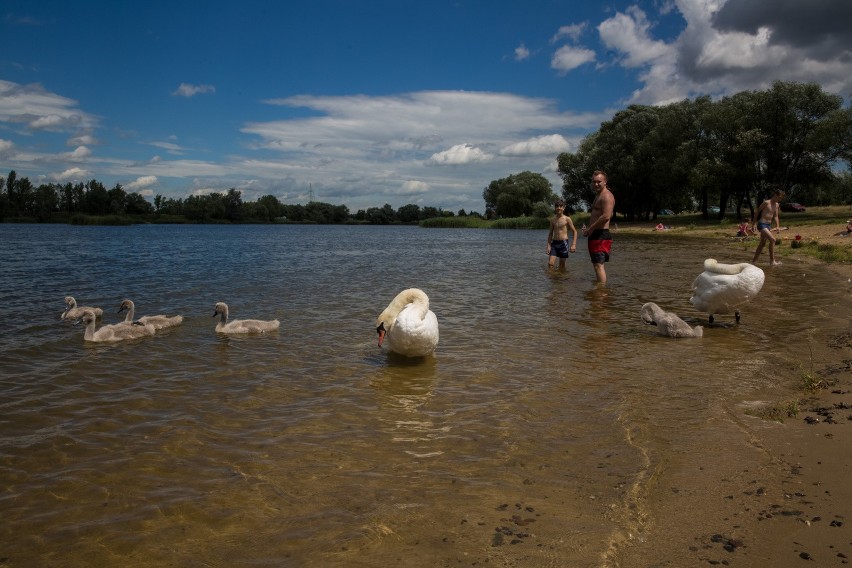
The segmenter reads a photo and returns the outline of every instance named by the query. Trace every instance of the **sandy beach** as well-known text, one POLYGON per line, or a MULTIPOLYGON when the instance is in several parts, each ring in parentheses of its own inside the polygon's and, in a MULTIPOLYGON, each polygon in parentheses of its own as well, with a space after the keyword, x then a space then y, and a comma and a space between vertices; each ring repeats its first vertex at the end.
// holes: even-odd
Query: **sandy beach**
MULTIPOLYGON (((811 378, 816 389, 800 388, 802 369, 789 367, 789 382, 792 394, 784 400, 756 401, 706 425, 708 444, 685 449, 678 464, 662 464, 654 473, 646 508, 647 525, 642 534, 636 534, 611 553, 610 565, 624 567, 743 566, 748 568, 790 566, 843 566, 852 560, 852 485, 849 478, 852 467, 852 321, 847 329, 828 334, 813 345, 811 378), (775 420, 765 416, 775 406, 798 411, 775 420)), ((795 226, 795 218, 782 218, 783 239, 779 253, 782 261, 809 263, 820 262, 789 246, 798 234, 802 240, 852 247, 852 238, 835 235, 843 227, 836 224, 795 226)), ((665 238, 669 233, 732 240, 736 248, 741 245, 733 236, 737 226, 681 229, 654 232, 654 224, 618 228, 624 232, 651 231, 665 238)), ((852 297, 852 265, 836 263, 830 267, 846 285, 840 292, 847 303, 852 297)), ((752 238, 742 242, 743 249, 753 253, 758 240, 752 238)), ((765 250, 758 264, 762 266, 769 262, 765 250)))

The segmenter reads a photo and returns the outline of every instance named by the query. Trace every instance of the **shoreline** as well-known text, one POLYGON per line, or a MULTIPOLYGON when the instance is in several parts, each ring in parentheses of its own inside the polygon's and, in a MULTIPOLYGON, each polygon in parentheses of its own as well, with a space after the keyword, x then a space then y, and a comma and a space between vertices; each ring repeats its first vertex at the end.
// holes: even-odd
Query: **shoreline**
MULTIPOLYGON (((697 566, 741 566, 751 568, 790 566, 811 560, 819 566, 843 566, 852 562, 852 486, 847 478, 852 468, 852 322, 843 330, 828 330, 815 339, 812 356, 813 367, 807 374, 810 384, 804 386, 803 371, 789 366, 781 380, 782 400, 744 401, 722 409, 705 427, 706 434, 694 448, 684 448, 676 463, 661 463, 648 473, 647 492, 640 506, 646 511, 647 525, 627 538, 607 558, 603 565, 630 568, 697 566), (773 406, 796 411, 778 421, 768 417, 773 406)), ((849 285, 839 293, 852 300, 852 267, 847 263, 826 263, 788 248, 782 254, 807 264, 821 263, 849 285)), ((717 228, 683 232, 699 238, 719 238, 717 228)), ((652 231, 654 226, 646 228, 630 227, 625 233, 652 231)), ((765 250, 758 265, 769 263, 765 250)), ((844 246, 852 246, 852 238, 835 237, 849 242, 844 246)), ((747 249, 753 251, 758 241, 753 241, 747 249)), ((673 231, 653 231, 663 236, 673 231)), ((812 232, 807 238, 821 238, 812 232)), ((805 236, 804 226, 798 232, 805 236)))

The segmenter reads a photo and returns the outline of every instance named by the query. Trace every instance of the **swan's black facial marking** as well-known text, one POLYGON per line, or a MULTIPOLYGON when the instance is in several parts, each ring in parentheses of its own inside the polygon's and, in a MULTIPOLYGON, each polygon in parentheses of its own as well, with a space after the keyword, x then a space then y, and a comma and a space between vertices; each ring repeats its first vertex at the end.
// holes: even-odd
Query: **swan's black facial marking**
POLYGON ((377 333, 381 334, 381 333, 386 331, 384 327, 384 323, 382 322, 376 329, 377 333))

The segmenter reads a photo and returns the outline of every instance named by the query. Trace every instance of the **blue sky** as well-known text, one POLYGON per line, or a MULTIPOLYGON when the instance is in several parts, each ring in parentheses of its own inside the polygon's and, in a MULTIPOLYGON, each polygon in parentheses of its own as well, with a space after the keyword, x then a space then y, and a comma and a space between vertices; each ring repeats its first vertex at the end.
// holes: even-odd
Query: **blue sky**
POLYGON ((635 2, 520 1, 391 1, 149 2, 4 0, 0 7, 0 177, 12 170, 36 184, 97 181, 147 196, 181 197, 238 188, 247 202, 271 193, 284 203, 305 203, 310 199, 349 206, 350 210, 410 204, 483 212, 482 190, 493 180, 526 170, 542 173, 560 190, 554 159, 562 151, 574 151, 583 137, 630 103, 661 104, 705 94, 718 97, 743 90, 768 88, 775 80, 815 82, 848 99, 852 84, 852 3, 833 0, 655 0, 635 2))

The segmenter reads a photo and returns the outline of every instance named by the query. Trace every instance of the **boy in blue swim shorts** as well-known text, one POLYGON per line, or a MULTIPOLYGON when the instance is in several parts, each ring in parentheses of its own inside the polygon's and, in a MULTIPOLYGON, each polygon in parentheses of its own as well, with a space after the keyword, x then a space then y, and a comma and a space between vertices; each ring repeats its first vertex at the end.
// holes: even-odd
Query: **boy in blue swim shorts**
POLYGON ((553 269, 556 263, 556 259, 559 258, 559 270, 564 272, 567 258, 576 251, 577 231, 572 220, 569 216, 564 215, 565 203, 560 200, 554 203, 555 216, 550 219, 550 229, 547 237, 546 252, 549 256, 549 269, 553 269), (569 228, 573 234, 573 239, 569 246, 568 235, 569 228))
POLYGON ((769 199, 764 200, 755 212, 753 221, 760 236, 760 241, 753 257, 752 264, 756 263, 765 245, 768 243, 768 247, 771 266, 776 266, 782 263, 776 259, 775 250, 776 239, 772 234, 772 222, 774 221, 776 225, 776 232, 780 232, 780 202, 783 198, 785 194, 781 189, 776 189, 769 199))

